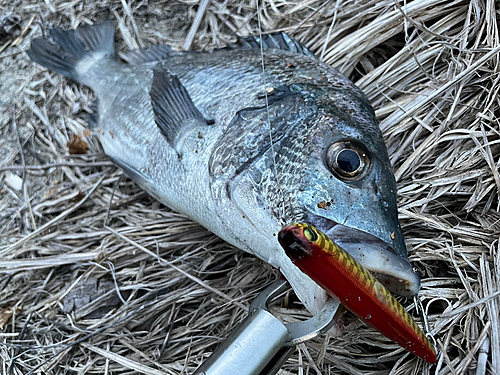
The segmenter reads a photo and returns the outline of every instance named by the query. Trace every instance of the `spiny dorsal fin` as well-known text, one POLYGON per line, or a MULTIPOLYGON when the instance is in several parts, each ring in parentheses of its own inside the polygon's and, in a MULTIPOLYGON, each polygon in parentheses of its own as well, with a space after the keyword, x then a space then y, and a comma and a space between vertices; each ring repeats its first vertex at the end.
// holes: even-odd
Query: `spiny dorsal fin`
POLYGON ((262 35, 262 37, 258 36, 252 36, 240 38, 238 42, 227 47, 231 48, 254 49, 260 49, 262 44, 262 49, 279 49, 293 52, 311 57, 317 57, 300 43, 283 32, 276 32, 273 33, 262 35))
POLYGON ((187 91, 180 82, 177 77, 165 71, 161 71, 155 70, 152 84, 150 94, 153 109, 155 117, 155 121, 161 132, 172 147, 181 155, 180 148, 182 139, 186 134, 194 129, 209 125, 192 101, 187 91))
MULTIPOLYGON (((132 50, 121 55, 124 60, 130 64, 135 65, 141 65, 151 63, 159 62, 179 53, 172 51, 168 45, 155 45, 145 48, 132 50)), ((274 33, 262 35, 262 45, 263 49, 267 49, 271 48, 285 50, 312 57, 316 57, 307 48, 300 43, 283 32, 274 33)), ((246 49, 261 49, 260 44, 261 38, 258 36, 252 36, 241 38, 234 44, 229 45, 228 48, 233 49, 237 48, 246 49)))
POLYGON ((153 45, 146 48, 141 49, 137 49, 129 51, 123 55, 123 59, 130 64, 135 65, 141 65, 149 63, 158 62, 164 60, 169 57, 175 54, 168 45, 153 45))

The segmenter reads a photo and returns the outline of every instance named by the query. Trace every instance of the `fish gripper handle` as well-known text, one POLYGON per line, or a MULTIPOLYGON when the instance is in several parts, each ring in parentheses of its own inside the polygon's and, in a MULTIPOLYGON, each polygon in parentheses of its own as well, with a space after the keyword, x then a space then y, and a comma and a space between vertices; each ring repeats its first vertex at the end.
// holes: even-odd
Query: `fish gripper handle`
POLYGON ((285 325, 268 311, 267 305, 270 300, 286 289, 286 280, 277 280, 257 296, 250 306, 249 315, 238 325, 201 366, 196 369, 193 375, 274 375, 293 352, 296 344, 303 342, 320 335, 327 331, 334 323, 334 317, 340 304, 337 300, 330 298, 323 309, 315 316, 308 320, 285 325))

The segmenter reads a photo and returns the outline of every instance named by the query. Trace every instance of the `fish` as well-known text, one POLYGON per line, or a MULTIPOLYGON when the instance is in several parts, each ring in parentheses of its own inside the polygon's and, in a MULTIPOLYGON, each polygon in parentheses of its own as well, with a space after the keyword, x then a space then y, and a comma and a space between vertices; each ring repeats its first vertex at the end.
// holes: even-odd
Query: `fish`
POLYGON ((345 307, 363 321, 380 332, 393 341, 431 364, 437 363, 436 352, 429 340, 413 319, 401 305, 381 283, 364 267, 358 263, 355 259, 323 233, 307 223, 293 223, 283 228, 278 235, 279 242, 294 264, 332 295, 338 298, 345 307))
POLYGON ((409 262, 402 231, 397 215, 396 184, 385 145, 372 107, 363 92, 339 72, 315 57, 307 48, 283 32, 245 38, 224 48, 200 52, 178 52, 166 45, 154 45, 125 53, 122 60, 118 59, 114 47, 115 22, 108 20, 98 24, 81 26, 73 30, 53 27, 48 36, 33 39, 28 54, 33 61, 94 91, 96 98, 88 126, 100 142, 106 155, 146 192, 170 208, 189 217, 234 246, 258 257, 281 271, 307 309, 315 315, 328 299, 326 292, 291 262, 280 245, 277 236, 283 225, 295 222, 308 222, 324 232, 368 269, 390 290, 403 296, 414 296, 420 288, 420 278, 409 262))

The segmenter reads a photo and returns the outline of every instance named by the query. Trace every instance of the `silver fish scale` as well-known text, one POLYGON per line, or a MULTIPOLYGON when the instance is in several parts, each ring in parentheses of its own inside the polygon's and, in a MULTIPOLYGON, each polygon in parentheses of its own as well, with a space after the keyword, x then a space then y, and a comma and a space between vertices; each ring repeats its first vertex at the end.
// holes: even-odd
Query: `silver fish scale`
POLYGON ((290 201, 284 206, 281 185, 286 186, 291 183, 294 188, 301 188, 297 185, 303 178, 299 164, 303 163, 300 152, 295 152, 294 145, 288 146, 292 142, 304 142, 310 129, 310 124, 317 113, 317 108, 312 105, 307 105, 303 97, 299 94, 293 94, 272 105, 268 108, 248 110, 238 113, 233 120, 234 126, 230 124, 226 131, 220 138, 210 157, 209 168, 213 189, 224 189, 223 195, 231 198, 231 184, 237 176, 250 170, 253 181, 258 185, 264 199, 272 205, 263 208, 270 211, 276 218, 286 217, 300 219, 298 202, 290 201), (256 168, 254 164, 261 159, 262 168, 256 168), (235 125, 244 122, 249 125, 243 128, 235 125), (286 212, 281 212, 283 206, 286 212))
MULTIPOLYGON (((271 203, 267 208, 278 221, 283 225, 293 222, 300 222, 305 220, 306 216, 302 203, 299 198, 299 194, 309 182, 306 178, 306 167, 308 160, 308 152, 304 152, 309 143, 308 140, 313 132, 316 124, 317 117, 313 123, 303 124, 294 127, 292 133, 275 146, 276 158, 276 164, 268 166, 270 173, 267 174, 267 178, 261 178, 259 189, 266 201, 271 203)), ((257 178, 259 172, 262 177, 266 175, 266 170, 261 170, 255 173, 257 178)))
MULTIPOLYGON (((154 116, 149 95, 149 89, 152 78, 152 71, 141 67, 137 69, 119 63, 113 60, 97 61, 96 67, 85 76, 85 83, 95 91, 98 99, 98 117, 97 128, 93 130, 98 135, 103 146, 109 156, 119 159, 141 171, 148 165, 146 150, 157 143, 158 131, 154 125, 154 116), (127 144, 128 152, 123 152, 123 144, 127 144), (149 82, 148 86, 143 84, 149 82)), ((162 139, 163 144, 167 143, 162 139)))
POLYGON ((305 108, 305 102, 301 95, 295 95, 281 100, 268 108, 256 108, 239 111, 220 138, 210 157, 209 168, 210 175, 213 180, 222 176, 227 177, 233 177, 237 173, 241 173, 242 167, 247 166, 257 158, 263 156, 264 152, 271 148, 271 142, 277 143, 290 132, 297 124, 306 118, 299 115, 299 108, 305 108), (228 173, 229 166, 234 168, 233 174, 228 173), (248 126, 242 127, 238 125, 243 123, 248 126))
MULTIPOLYGON (((196 106, 206 118, 215 119, 217 126, 225 127, 230 123, 237 112, 245 108, 265 106, 264 95, 266 88, 274 88, 285 85, 307 85, 328 90, 339 90, 344 93, 343 102, 352 107, 356 112, 360 98, 367 103, 360 104, 369 106, 367 99, 360 90, 333 68, 317 60, 310 57, 279 50, 265 51, 261 58, 260 51, 252 50, 217 50, 210 53, 192 53, 172 56, 161 62, 161 67, 178 76, 181 82, 188 91, 196 106), (262 57, 264 59, 265 75, 262 71, 262 57)), ((366 125, 373 127, 373 123, 369 124, 365 119, 366 125)), ((379 131, 377 126, 374 130, 379 131)))

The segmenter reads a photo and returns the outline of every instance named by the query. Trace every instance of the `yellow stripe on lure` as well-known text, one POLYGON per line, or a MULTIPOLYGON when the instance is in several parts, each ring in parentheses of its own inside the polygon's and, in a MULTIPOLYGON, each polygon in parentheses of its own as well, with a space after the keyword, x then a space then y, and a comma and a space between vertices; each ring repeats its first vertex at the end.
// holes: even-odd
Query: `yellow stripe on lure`
POLYGON ((362 320, 404 348, 432 364, 436 362, 436 352, 427 338, 412 318, 384 286, 366 269, 358 263, 355 259, 323 233, 311 225, 302 223, 295 223, 284 228, 279 232, 278 239, 287 254, 295 265, 328 292, 338 297, 343 305, 362 320))

